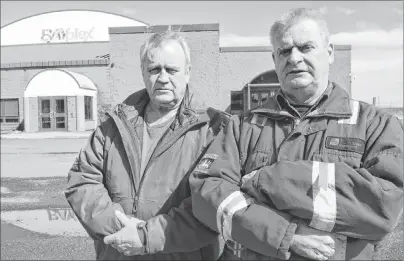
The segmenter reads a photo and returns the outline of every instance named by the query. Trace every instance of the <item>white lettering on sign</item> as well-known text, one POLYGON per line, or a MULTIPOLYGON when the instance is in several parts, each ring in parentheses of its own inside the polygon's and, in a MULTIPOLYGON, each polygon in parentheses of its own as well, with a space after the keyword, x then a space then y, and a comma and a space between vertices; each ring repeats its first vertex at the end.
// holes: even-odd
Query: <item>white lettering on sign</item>
POLYGON ((78 28, 70 28, 42 29, 42 31, 41 40, 48 43, 55 42, 66 42, 83 41, 87 41, 93 39, 92 32, 93 34, 94 27, 93 27, 89 30, 82 30, 78 28))

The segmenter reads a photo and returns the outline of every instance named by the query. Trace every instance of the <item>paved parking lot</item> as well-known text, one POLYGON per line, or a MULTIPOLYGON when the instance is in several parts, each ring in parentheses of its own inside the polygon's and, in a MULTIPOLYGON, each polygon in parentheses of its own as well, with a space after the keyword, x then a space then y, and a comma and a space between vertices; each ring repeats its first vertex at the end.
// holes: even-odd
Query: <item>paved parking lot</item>
POLYGON ((5 139, 1 140, 1 177, 16 177, 23 178, 42 177, 67 176, 68 171, 81 148, 86 144, 87 139, 81 139, 5 139))

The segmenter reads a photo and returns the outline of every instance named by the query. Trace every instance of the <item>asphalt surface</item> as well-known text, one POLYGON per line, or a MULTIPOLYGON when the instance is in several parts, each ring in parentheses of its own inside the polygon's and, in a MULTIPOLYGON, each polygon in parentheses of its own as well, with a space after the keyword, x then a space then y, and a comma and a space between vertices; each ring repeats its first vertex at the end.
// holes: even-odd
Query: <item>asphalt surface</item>
POLYGON ((87 139, 54 139, 32 140, 1 140, 1 177, 14 177, 27 178, 42 177, 67 176, 68 171, 81 148, 86 145, 87 139))
POLYGON ((55 236, 51 236, 41 233, 36 233, 1 221, 1 260, 95 260, 95 254, 93 248, 93 241, 88 237, 77 237, 55 236))
MULTIPOLYGON (((93 242, 86 234, 72 212, 65 198, 63 193, 67 180, 67 172, 81 147, 85 145, 88 139, 59 139, 49 140, 1 140, 1 251, 0 260, 95 260, 93 242)), ((380 243, 374 260, 404 260, 403 236, 403 217, 394 232, 388 236, 380 243)))
POLYGON ((70 209, 63 193, 67 180, 67 173, 81 147, 86 144, 87 139, 82 139, 10 140, 2 139, 1 144, 1 215, 1 245, 0 260, 95 260, 93 241, 85 232, 77 233, 73 235, 64 233, 81 227, 78 221, 71 218, 72 213, 66 216, 71 220, 63 220, 63 213, 67 213, 66 209, 70 209), (31 212, 43 214, 30 219, 31 212), (16 215, 15 220, 10 220, 10 216, 16 215))
POLYGON ((78 221, 74 220, 70 217, 70 223, 65 217, 69 215, 57 215, 57 210, 71 209, 70 208, 63 194, 67 179, 64 176, 55 178, 36 178, 32 179, 12 178, 1 178, 1 186, 8 189, 6 193, 1 193, 1 211, 2 215, 1 228, 1 260, 95 260, 95 255, 93 247, 93 242, 85 233, 78 236, 64 235, 63 231, 68 232, 74 228, 81 227, 78 221), (33 210, 44 212, 42 216, 37 216, 41 220, 34 221, 28 217, 33 210), (62 227, 62 231, 55 234, 50 233, 55 226, 62 227), (6 215, 12 213, 17 213, 18 218, 11 220, 6 215), (45 214, 47 213, 53 213, 53 216, 45 214))

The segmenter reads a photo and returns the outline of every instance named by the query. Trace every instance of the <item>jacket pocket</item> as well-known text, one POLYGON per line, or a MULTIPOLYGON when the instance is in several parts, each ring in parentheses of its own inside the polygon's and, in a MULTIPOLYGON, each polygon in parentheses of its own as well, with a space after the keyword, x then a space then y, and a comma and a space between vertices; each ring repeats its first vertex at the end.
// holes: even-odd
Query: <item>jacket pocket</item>
POLYGON ((330 150, 326 149, 325 151, 319 152, 314 153, 313 156, 312 160, 315 161, 324 162, 335 163, 339 162, 344 163, 353 168, 356 169, 361 167, 361 161, 362 155, 358 153, 334 150, 330 150))

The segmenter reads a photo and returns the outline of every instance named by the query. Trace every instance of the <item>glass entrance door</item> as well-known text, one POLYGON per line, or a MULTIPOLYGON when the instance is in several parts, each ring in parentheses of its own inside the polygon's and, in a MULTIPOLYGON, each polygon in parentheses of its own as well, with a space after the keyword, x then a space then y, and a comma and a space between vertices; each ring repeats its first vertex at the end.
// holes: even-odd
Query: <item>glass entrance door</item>
POLYGON ((67 114, 66 101, 66 97, 38 97, 39 107, 39 131, 67 131, 67 114))
POLYGON ((66 97, 54 97, 53 102, 54 108, 53 106, 54 111, 53 118, 53 122, 54 130, 57 131, 66 131, 67 129, 67 124, 66 119, 67 121, 66 97))

